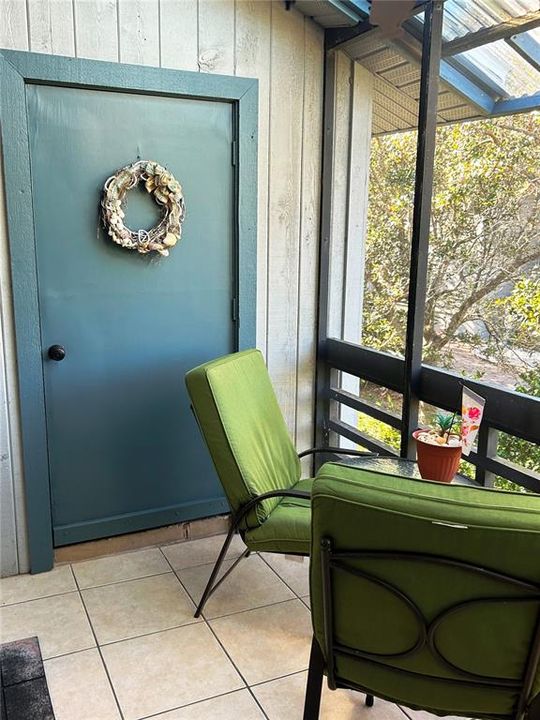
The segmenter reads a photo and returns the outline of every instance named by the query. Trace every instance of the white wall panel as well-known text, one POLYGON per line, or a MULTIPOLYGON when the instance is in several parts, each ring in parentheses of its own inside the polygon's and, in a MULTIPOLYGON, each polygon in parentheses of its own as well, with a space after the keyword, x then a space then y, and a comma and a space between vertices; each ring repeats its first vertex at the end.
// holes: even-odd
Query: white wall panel
MULTIPOLYGON (((291 432, 301 449, 311 444, 312 432, 319 205, 323 75, 323 31, 310 20, 294 10, 287 12, 279 0, 27 0, 0 0, 0 47, 70 55, 87 58, 255 77, 259 79, 258 303, 257 314, 257 344, 265 353, 275 387, 291 432)), ((6 549, 2 565, 3 574, 26 570, 22 479, 17 454, 20 440, 16 414, 17 394, 15 378, 16 362, 11 331, 11 303, 8 273, 2 275, 2 337, 9 339, 3 343, 0 388, 0 419, 7 431, 1 436, 3 458, 4 446, 12 449, 2 466, 2 501, 6 496, 6 518, 2 520, 2 544, 6 549), (10 426, 4 420, 9 410, 10 426)), ((7 241, 0 223, 0 263, 8 268, 7 241)))

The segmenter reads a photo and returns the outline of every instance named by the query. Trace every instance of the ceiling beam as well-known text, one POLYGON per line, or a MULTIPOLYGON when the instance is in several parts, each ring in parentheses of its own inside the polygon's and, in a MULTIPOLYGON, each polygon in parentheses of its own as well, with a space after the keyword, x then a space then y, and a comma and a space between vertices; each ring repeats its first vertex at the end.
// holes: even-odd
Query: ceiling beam
POLYGON ((535 40, 534 38, 523 33, 514 35, 506 39, 506 42, 537 70, 540 70, 540 43, 535 40))
POLYGON ((516 98, 512 98, 507 100, 499 100, 494 105, 491 115, 498 116, 522 113, 540 109, 540 93, 538 93, 533 95, 516 98))
POLYGON ((499 40, 504 40, 518 33, 526 32, 540 26, 540 11, 536 11, 522 16, 510 19, 508 21, 495 25, 491 27, 487 27, 477 31, 444 43, 442 50, 442 57, 448 57, 499 40))

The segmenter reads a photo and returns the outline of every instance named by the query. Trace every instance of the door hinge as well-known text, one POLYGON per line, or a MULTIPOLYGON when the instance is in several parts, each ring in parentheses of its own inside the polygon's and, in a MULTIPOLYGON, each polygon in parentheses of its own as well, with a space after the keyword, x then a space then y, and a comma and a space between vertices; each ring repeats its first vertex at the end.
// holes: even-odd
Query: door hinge
POLYGON ((233 166, 236 166, 237 162, 237 141, 233 139, 231 146, 231 162, 233 166))
POLYGON ((232 321, 235 322, 238 320, 238 307, 237 298, 232 298, 231 303, 231 313, 232 321))

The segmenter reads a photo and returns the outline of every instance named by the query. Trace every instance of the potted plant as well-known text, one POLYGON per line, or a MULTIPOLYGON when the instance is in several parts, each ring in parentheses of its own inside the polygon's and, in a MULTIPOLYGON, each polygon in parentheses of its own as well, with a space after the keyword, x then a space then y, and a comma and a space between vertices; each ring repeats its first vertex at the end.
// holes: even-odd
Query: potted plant
POLYGON ((462 452, 462 440, 460 432, 452 432, 457 414, 436 413, 435 429, 418 429, 412 434, 416 441, 418 465, 421 476, 425 479, 449 483, 454 477, 458 469, 462 452))

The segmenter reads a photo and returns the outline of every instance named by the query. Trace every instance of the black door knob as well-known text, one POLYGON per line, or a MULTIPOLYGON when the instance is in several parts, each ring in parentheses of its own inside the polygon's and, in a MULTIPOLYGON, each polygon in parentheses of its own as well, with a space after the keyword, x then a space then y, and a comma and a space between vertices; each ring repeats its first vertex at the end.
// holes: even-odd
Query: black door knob
POLYGON ((62 345, 57 344, 51 345, 48 350, 48 357, 52 360, 57 361, 61 361, 65 358, 66 354, 65 348, 62 345))

